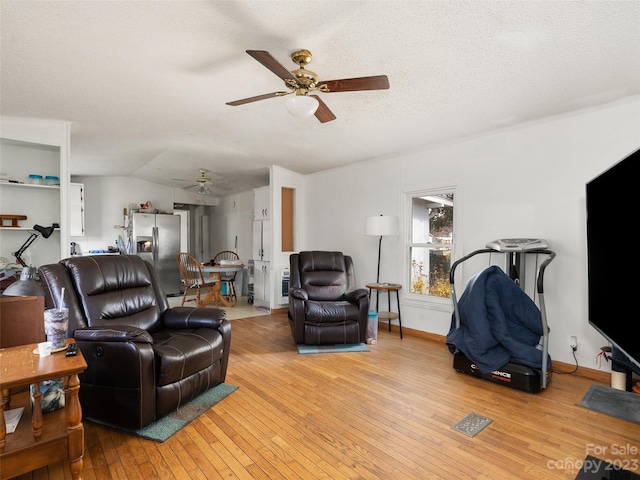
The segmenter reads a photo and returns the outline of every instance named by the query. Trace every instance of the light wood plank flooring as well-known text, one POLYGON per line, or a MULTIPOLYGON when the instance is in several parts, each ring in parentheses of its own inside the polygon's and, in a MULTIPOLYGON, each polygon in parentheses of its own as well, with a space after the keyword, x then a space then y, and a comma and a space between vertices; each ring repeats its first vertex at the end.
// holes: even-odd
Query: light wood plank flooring
MULTIPOLYGON (((403 338, 381 326, 378 344, 370 346, 369 353, 298 355, 285 315, 268 315, 232 321, 233 337, 227 382, 240 388, 162 445, 85 422, 86 447, 83 476, 84 480, 163 479, 417 479, 574 479, 586 454, 624 463, 640 472, 636 463, 640 446, 640 426, 585 409, 578 404, 593 381, 576 375, 555 375, 546 391, 532 395, 454 372, 451 355, 443 343, 407 335, 403 338), (494 421, 474 438, 452 430, 452 425, 473 411, 494 421)), ((34 472, 27 478, 56 480, 70 478, 66 463, 61 462, 34 472)))

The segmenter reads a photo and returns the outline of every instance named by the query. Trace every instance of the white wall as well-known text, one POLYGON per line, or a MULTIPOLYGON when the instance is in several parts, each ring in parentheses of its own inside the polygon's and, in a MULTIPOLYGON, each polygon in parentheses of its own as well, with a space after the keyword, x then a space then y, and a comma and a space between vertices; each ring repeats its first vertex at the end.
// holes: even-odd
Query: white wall
MULTIPOLYGON (((307 176, 305 184, 305 203, 307 207, 303 215, 305 220, 303 236, 306 240, 299 250, 330 250, 341 251, 352 257, 356 268, 356 280, 360 286, 376 281, 379 237, 364 236, 365 217, 379 215, 399 215, 401 209, 400 184, 401 172, 400 166, 397 159, 364 161, 363 162, 307 176)), ((400 266, 397 258, 401 237, 383 237, 381 251, 381 281, 392 282, 400 282, 400 266)))
MULTIPOLYGON (((214 255, 218 252, 226 250, 235 251, 245 266, 251 258, 252 246, 253 202, 253 190, 221 197, 219 205, 213 208, 211 250, 214 255)), ((246 270, 236 275, 235 289, 238 294, 246 294, 247 287, 246 270)))
POLYGON ((213 208, 212 229, 212 249, 214 253, 225 250, 236 251, 245 265, 250 258, 252 246, 253 197, 253 190, 221 197, 219 206, 213 208))
POLYGON ((299 174, 277 166, 271 166, 270 173, 271 199, 270 203, 271 235, 271 281, 272 286, 270 303, 273 308, 280 308, 287 305, 282 303, 281 275, 283 270, 289 266, 289 259, 291 252, 283 252, 281 239, 282 223, 282 187, 294 189, 293 233, 294 237, 294 250, 299 251, 306 242, 304 237, 305 231, 305 225, 310 220, 301 214, 305 209, 305 197, 304 192, 305 176, 299 174))
POLYGON ((105 249, 109 246, 115 246, 115 239, 123 233, 122 229, 113 228, 124 223, 123 209, 128 208, 130 203, 142 204, 151 201, 155 209, 162 211, 173 212, 173 188, 158 185, 130 177, 88 177, 74 176, 71 181, 84 184, 85 218, 85 237, 71 237, 71 240, 77 243, 83 253, 93 250, 105 249))
POLYGON ((71 181, 84 184, 85 218, 85 236, 79 237, 71 237, 71 241, 75 242, 79 245, 81 252, 85 253, 91 250, 100 250, 115 245, 116 238, 123 233, 122 229, 113 228, 124 223, 123 210, 131 204, 144 204, 149 200, 157 211, 173 213, 174 202, 188 202, 201 205, 218 205, 218 199, 214 197, 204 197, 193 198, 193 194, 169 187, 152 183, 131 177, 115 177, 73 176, 71 181))
MULTIPOLYGON (((115 226, 124 224, 123 209, 128 208, 130 204, 140 204, 150 201, 155 209, 164 212, 174 212, 174 202, 187 203, 194 206, 191 212, 210 215, 208 221, 210 230, 206 247, 206 257, 202 261, 208 261, 212 255, 222 250, 235 250, 235 238, 238 238, 237 251, 245 265, 250 257, 252 246, 253 190, 220 198, 197 196, 181 190, 148 182, 131 177, 108 177, 74 176, 72 181, 85 184, 85 237, 71 237, 71 241, 76 242, 83 253, 93 250, 102 250, 115 245, 115 240, 124 232, 115 226)), ((237 275, 236 289, 240 293, 243 288, 244 274, 237 275)), ((203 246, 196 246, 196 239, 192 239, 192 253, 197 254, 203 246)), ((197 221, 196 214, 190 221, 197 221)))
MULTIPOLYGON (((375 160, 306 176, 305 249, 338 249, 353 256, 360 286, 375 280, 377 259, 377 238, 364 236, 364 217, 377 214, 398 215, 404 225, 403 192, 453 185, 457 186, 456 213, 460 218, 457 258, 485 246, 487 242, 498 238, 527 237, 546 239, 558 256, 547 268, 545 276, 545 301, 550 330, 550 352, 553 359, 567 363, 574 363, 568 345, 570 335, 578 336, 580 344, 578 358, 580 365, 595 369, 596 357, 605 341, 587 322, 586 230, 584 189, 586 182, 640 146, 640 97, 636 96, 619 102, 486 134, 390 159, 375 160)), ((401 300, 403 325, 414 329, 444 335, 449 331, 452 309, 430 309, 401 300)), ((384 237, 382 245, 381 280, 407 284, 408 272, 403 268, 406 236, 384 237)), ((465 267, 456 283, 461 293, 466 280, 484 267, 477 270, 465 267)))

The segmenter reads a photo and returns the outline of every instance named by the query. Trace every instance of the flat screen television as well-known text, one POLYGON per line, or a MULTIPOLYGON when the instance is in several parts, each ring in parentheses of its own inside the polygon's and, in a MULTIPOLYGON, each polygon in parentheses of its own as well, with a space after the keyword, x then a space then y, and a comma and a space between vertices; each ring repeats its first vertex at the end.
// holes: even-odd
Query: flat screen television
POLYGON ((621 353, 627 366, 636 372, 640 371, 640 338, 637 333, 640 314, 640 258, 635 250, 640 244, 636 244, 632 226, 636 224, 640 207, 640 179, 638 172, 640 165, 640 148, 587 183, 586 190, 588 281, 588 322, 600 333, 621 353))

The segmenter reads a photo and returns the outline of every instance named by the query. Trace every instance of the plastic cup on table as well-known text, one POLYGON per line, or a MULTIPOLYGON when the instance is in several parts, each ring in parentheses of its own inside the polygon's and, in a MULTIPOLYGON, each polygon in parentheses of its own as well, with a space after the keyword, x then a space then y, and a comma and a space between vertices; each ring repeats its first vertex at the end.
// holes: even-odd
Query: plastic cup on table
POLYGON ((38 343, 38 353, 40 357, 45 357, 51 355, 52 347, 52 343, 47 341, 48 342, 42 342, 38 343))
POLYGON ((68 326, 68 308, 55 308, 45 310, 44 315, 44 324, 47 341, 51 343, 52 350, 57 350, 66 346, 66 342, 68 326))

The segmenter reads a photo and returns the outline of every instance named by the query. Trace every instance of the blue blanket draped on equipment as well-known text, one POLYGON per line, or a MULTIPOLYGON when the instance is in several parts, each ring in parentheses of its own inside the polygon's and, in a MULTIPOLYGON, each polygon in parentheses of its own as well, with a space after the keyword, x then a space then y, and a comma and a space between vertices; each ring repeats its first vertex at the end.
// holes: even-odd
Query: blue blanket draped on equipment
MULTIPOLYGON (((542 368, 542 351, 537 348, 543 332, 540 310, 530 297, 510 278, 498 266, 491 266, 471 278, 458 304, 461 325, 456 329, 455 314, 446 341, 452 354, 457 348, 476 364, 482 373, 487 373, 500 368, 512 360, 533 368, 542 368)), ((551 370, 551 361, 549 357, 547 369, 551 370)))

